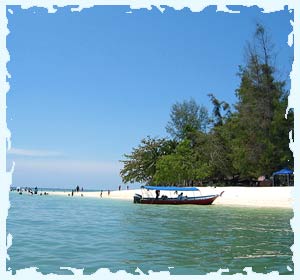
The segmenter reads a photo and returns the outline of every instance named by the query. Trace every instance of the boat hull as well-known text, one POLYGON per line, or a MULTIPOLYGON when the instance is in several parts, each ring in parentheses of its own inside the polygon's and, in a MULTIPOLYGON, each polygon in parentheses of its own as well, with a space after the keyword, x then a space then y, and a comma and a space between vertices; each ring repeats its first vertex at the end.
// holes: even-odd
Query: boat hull
POLYGON ((135 195, 134 198, 134 203, 147 204, 154 204, 175 205, 183 205, 187 204, 200 205, 209 205, 213 203, 215 199, 219 197, 221 195, 211 195, 207 196, 191 197, 182 199, 172 198, 157 198, 159 199, 153 198, 143 198, 143 197, 139 195, 135 195))

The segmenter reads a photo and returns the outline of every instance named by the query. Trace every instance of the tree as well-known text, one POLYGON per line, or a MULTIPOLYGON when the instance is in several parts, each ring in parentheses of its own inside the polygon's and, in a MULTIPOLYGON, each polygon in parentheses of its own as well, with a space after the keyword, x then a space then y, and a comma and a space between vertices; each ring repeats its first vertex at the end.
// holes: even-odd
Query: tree
POLYGON ((199 157, 200 153, 196 153, 191 141, 186 139, 181 141, 176 148, 174 153, 162 157, 158 160, 156 173, 154 177, 154 183, 161 185, 167 184, 174 185, 193 185, 194 181, 198 181, 207 177, 210 175, 210 168, 207 160, 201 160, 201 156, 199 157))
POLYGON ((285 118, 286 109, 288 104, 288 97, 287 93, 283 95, 282 99, 279 103, 272 119, 270 135, 271 135, 271 142, 275 150, 269 155, 272 161, 272 172, 281 169, 285 167, 294 168, 294 158, 292 152, 289 148, 289 140, 288 136, 289 132, 294 129, 294 114, 293 110, 290 110, 285 118))
POLYGON ((167 155, 173 152, 176 146, 176 142, 162 138, 150 138, 149 136, 146 138, 141 140, 141 144, 137 148, 133 148, 132 154, 126 154, 123 156, 127 159, 121 161, 124 165, 123 169, 120 172, 120 174, 124 183, 131 182, 151 183, 154 175, 156 172, 156 164, 158 160, 161 156, 167 155))
POLYGON ((167 132, 172 136, 174 140, 145 138, 129 155, 125 155, 124 166, 120 173, 124 182, 134 181, 159 184, 184 185, 192 185, 198 181, 214 179, 222 183, 226 180, 239 178, 248 179, 256 178, 261 175, 271 175, 274 171, 286 166, 293 168, 293 156, 289 148, 289 131, 293 129, 294 121, 294 114, 292 110, 285 119, 288 96, 288 92, 285 88, 285 82, 276 78, 276 69, 273 64, 274 56, 272 52, 273 46, 268 35, 263 26, 257 25, 253 41, 246 46, 246 64, 239 67, 240 84, 236 91, 237 101, 232 112, 228 103, 219 100, 212 94, 208 95, 213 105, 212 121, 208 118, 208 112, 206 108, 197 104, 193 99, 174 104, 171 109, 170 120, 166 127, 167 132), (213 126, 208 126, 212 122, 213 126))
POLYGON ((212 93, 208 94, 208 95, 214 107, 213 110, 213 114, 212 121, 214 125, 214 127, 223 125, 230 116, 231 112, 230 110, 230 106, 227 102, 223 101, 219 101, 212 93))
POLYGON ((235 91, 238 98, 236 106, 237 114, 236 131, 236 137, 232 142, 232 149, 234 156, 234 166, 242 176, 249 177, 257 177, 263 174, 271 174, 275 167, 282 163, 283 158, 279 159, 277 155, 282 154, 287 154, 288 146, 288 120, 284 119, 284 108, 287 95, 284 82, 275 79, 275 74, 276 70, 272 63, 272 46, 268 35, 263 26, 257 24, 253 42, 248 44, 246 53, 247 61, 245 66, 240 68, 239 75, 241 79, 240 87, 235 91))
POLYGON ((199 130, 205 132, 207 131, 209 122, 208 111, 204 106, 200 106, 196 103, 194 99, 190 99, 189 101, 184 101, 181 103, 176 103, 172 106, 170 115, 170 119, 171 119, 168 123, 166 127, 166 131, 173 137, 177 140, 183 140, 190 132, 199 130))

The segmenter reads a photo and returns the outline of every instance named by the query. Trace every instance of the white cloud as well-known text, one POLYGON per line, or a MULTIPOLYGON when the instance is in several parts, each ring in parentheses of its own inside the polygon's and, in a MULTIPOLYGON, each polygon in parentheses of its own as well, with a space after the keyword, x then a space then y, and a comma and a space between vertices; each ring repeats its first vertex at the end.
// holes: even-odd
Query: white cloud
POLYGON ((7 153, 11 155, 21 156, 34 157, 54 157, 61 156, 62 154, 58 152, 54 151, 42 150, 31 150, 27 149, 11 148, 7 153))

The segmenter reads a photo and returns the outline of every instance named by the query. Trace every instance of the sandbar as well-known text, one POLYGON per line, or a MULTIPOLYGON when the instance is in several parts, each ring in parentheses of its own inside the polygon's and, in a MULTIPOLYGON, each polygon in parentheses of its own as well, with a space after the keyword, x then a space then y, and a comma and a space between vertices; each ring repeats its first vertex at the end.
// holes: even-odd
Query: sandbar
MULTIPOLYGON (((199 188, 202 195, 219 194, 223 191, 225 192, 215 200, 214 204, 217 205, 240 206, 261 207, 291 208, 293 207, 293 191, 294 187, 239 187, 233 186, 231 187, 227 186, 225 187, 203 187, 199 188)), ((101 191, 81 191, 73 193, 73 197, 108 199, 133 200, 134 193, 142 194, 142 189, 131 189, 129 190, 112 190, 108 195, 108 191, 103 191, 101 196, 101 191)), ((71 199, 72 195, 71 191, 49 191, 48 194, 53 195, 69 196, 71 199)), ((161 195, 173 196, 173 194, 168 191, 162 191, 161 195)), ((150 190, 148 196, 155 195, 150 190)), ((195 195, 199 195, 199 193, 195 191, 195 195)), ((189 195, 193 195, 190 192, 189 195)))

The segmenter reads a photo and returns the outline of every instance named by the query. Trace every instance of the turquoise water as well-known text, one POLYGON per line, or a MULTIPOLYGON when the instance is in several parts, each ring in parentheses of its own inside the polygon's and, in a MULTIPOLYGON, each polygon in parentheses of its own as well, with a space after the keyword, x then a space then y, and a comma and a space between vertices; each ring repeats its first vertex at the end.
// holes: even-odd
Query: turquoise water
POLYGON ((277 271, 281 274, 293 274, 292 254, 290 247, 293 243, 293 233, 289 224, 294 212, 288 209, 227 207, 215 205, 209 206, 144 205, 134 204, 130 201, 54 196, 30 196, 11 193, 10 197, 11 205, 7 222, 7 231, 13 235, 13 243, 8 252, 10 259, 7 263, 7 269, 16 270, 29 267, 37 267, 41 273, 72 274, 72 272, 60 269, 60 267, 84 268, 84 274, 91 274, 100 268, 108 268, 112 271, 124 270, 135 275, 137 266, 145 273, 149 271, 168 271, 172 274, 204 274, 216 271, 220 268, 230 268, 229 274, 241 273, 244 267, 253 267, 253 271, 261 273, 277 271), (292 271, 287 270, 288 265, 292 271))

